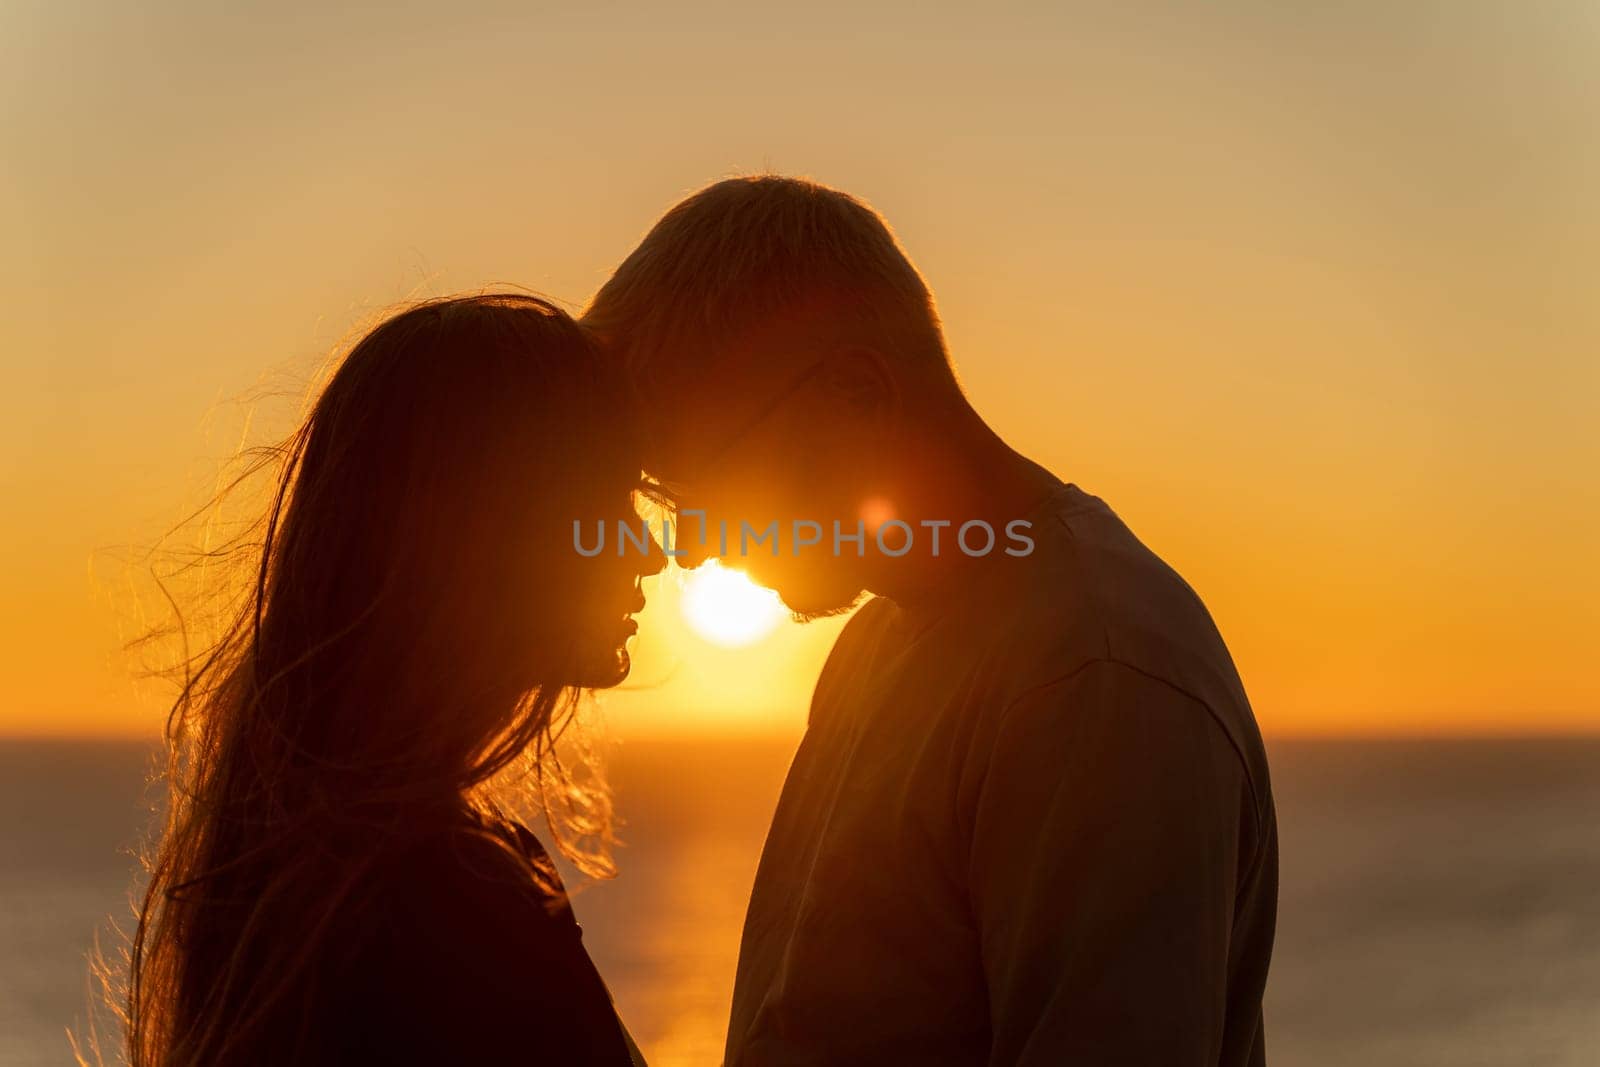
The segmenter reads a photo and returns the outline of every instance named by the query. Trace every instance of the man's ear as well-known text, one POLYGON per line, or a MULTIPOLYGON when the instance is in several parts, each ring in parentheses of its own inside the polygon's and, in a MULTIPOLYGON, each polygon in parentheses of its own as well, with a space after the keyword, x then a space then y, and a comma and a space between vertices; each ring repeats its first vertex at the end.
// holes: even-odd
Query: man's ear
POLYGON ((898 385, 883 354, 871 346, 851 345, 842 347, 825 359, 821 374, 823 387, 851 411, 861 417, 874 420, 886 419, 898 410, 901 398, 898 385))

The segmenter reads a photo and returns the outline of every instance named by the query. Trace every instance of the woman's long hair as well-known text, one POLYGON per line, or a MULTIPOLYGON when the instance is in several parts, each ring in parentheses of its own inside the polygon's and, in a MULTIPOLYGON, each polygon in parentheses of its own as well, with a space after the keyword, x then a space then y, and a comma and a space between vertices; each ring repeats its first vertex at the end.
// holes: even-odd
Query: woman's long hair
POLYGON ((481 295, 425 302, 384 321, 349 351, 295 433, 268 457, 278 467, 270 505, 249 545, 250 582, 220 640, 187 660, 167 726, 169 808, 132 940, 125 1002, 128 1060, 136 1067, 262 1063, 266 1048, 288 1054, 317 994, 317 953, 386 842, 466 805, 492 821, 503 817, 486 784, 525 760, 543 797, 560 845, 592 869, 605 866, 605 854, 571 847, 572 839, 606 840, 609 809, 603 793, 584 792, 551 755, 581 685, 614 684, 593 662, 580 617, 586 586, 563 539, 573 519, 611 507, 639 476, 615 386, 574 321, 544 300, 522 295, 481 295))

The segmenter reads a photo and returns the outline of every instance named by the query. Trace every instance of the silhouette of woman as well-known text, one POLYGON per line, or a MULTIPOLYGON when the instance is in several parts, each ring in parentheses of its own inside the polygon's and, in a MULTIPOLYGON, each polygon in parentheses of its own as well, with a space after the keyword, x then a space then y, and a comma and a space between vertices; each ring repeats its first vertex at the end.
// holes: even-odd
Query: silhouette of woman
POLYGON ((584 867, 604 867, 608 803, 557 761, 551 749, 581 689, 614 686, 628 674, 626 642, 643 599, 636 579, 661 568, 660 552, 582 557, 572 550, 573 520, 631 519, 641 471, 619 385, 568 315, 533 296, 480 295, 421 303, 381 323, 351 350, 283 449, 275 497, 251 550, 251 588, 221 641, 189 662, 169 724, 169 811, 131 949, 127 1010, 129 1060, 136 1067, 430 1063, 629 1064, 636 1054, 587 955, 551 859, 488 787, 502 772, 527 762, 558 843, 584 867))

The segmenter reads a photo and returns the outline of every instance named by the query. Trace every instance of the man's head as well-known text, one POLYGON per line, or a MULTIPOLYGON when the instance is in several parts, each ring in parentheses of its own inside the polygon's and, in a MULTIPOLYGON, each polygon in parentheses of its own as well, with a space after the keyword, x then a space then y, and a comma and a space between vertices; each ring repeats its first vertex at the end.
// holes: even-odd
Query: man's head
POLYGON ((595 296, 582 321, 628 369, 643 405, 650 472, 677 492, 681 509, 705 509, 710 522, 704 549, 693 517, 679 524, 680 549, 724 555, 776 590, 801 614, 823 614, 850 606, 865 586, 866 561, 848 539, 834 555, 834 520, 848 536, 866 522, 866 557, 873 555, 873 527, 895 511, 894 487, 906 477, 907 445, 963 404, 930 292, 880 216, 849 195, 805 180, 764 176, 724 180, 698 192, 669 210, 595 296), (795 520, 820 523, 821 542, 794 554, 795 520), (743 522, 758 534, 778 522, 778 551, 740 536, 743 522), (729 532, 725 552, 720 531, 725 520, 729 532))

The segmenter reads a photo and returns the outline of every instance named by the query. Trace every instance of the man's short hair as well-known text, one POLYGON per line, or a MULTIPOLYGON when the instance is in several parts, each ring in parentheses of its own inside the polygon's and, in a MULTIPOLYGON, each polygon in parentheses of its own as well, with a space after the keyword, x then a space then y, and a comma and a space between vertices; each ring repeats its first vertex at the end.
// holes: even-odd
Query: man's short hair
POLYGON ((582 319, 626 365, 643 389, 708 370, 732 339, 778 322, 816 323, 819 328, 879 347, 888 354, 953 377, 932 295, 885 222, 873 209, 850 195, 804 179, 766 175, 727 179, 706 187, 670 209, 595 295, 582 319))

